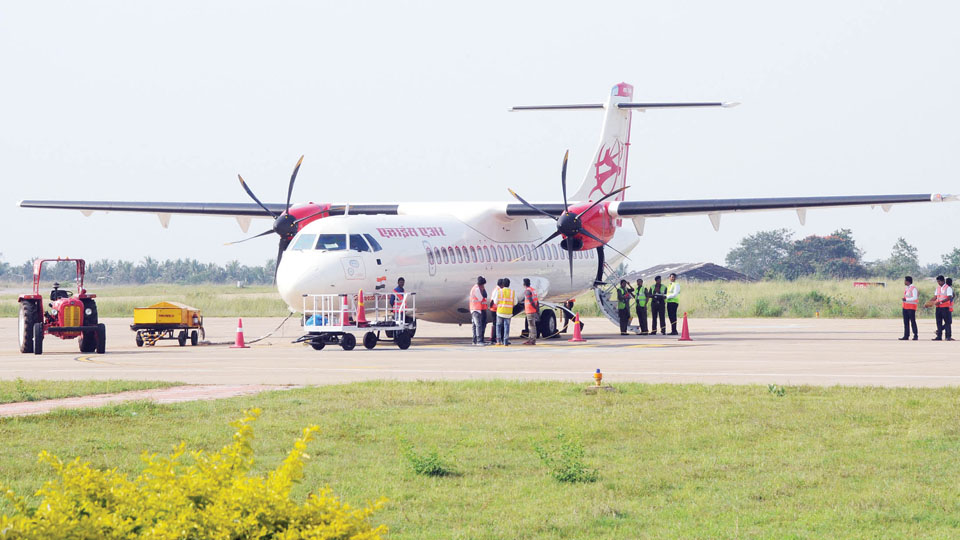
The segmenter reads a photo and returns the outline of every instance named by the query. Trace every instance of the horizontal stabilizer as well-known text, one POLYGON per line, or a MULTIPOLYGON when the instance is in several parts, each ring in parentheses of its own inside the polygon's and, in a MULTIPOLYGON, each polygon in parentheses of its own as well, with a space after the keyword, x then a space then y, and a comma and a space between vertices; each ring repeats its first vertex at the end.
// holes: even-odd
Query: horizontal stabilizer
MULTIPOLYGON (((652 109, 693 108, 716 107, 730 108, 739 105, 739 102, 688 102, 666 103, 645 103, 624 102, 616 104, 619 109, 637 109, 641 110, 652 109)), ((579 104, 557 105, 516 106, 509 109, 510 112, 533 110, 587 110, 604 109, 604 104, 579 104)))

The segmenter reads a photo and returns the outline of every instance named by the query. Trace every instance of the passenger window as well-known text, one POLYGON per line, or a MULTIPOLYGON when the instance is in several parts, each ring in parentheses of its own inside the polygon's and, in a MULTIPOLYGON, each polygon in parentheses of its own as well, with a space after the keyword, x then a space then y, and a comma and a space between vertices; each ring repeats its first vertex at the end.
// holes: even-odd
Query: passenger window
POLYGON ((483 253, 486 261, 491 263, 493 259, 491 257, 491 252, 488 246, 483 246, 483 253))
POLYGON ((470 258, 471 258, 473 263, 479 262, 478 261, 478 259, 476 249, 472 246, 469 247, 470 258))
POLYGON ((558 248, 556 244, 552 244, 549 246, 552 252, 554 260, 560 260, 560 257, 558 252, 558 248))
POLYGON ((435 259, 439 265, 442 262, 439 249, 438 248, 434 248, 434 253, 435 259))
POLYGON ((442 247, 444 248, 441 248, 441 252, 444 264, 448 264, 449 263, 449 259, 448 252, 446 247, 442 247))
POLYGON ((346 234, 320 234, 315 248, 319 250, 334 251, 347 250, 346 234))
POLYGON ((505 261, 506 259, 504 252, 503 246, 498 245, 494 253, 495 253, 495 258, 494 256, 495 261, 497 261, 501 260, 505 261))
POLYGON ((519 253, 517 249, 517 246, 515 244, 510 246, 509 247, 512 252, 513 259, 515 259, 519 258, 519 253))
POLYGON ((525 245, 524 247, 525 251, 525 259, 528 260, 532 260, 531 257, 531 249, 529 245, 525 245))
POLYGON ((316 238, 316 234, 302 234, 291 246, 288 250, 303 250, 312 249, 314 245, 316 238))
POLYGON ((532 253, 534 260, 540 260, 540 257, 537 249, 535 246, 532 250, 532 253))
POLYGON ((426 248, 426 252, 428 263, 431 266, 435 264, 435 261, 433 253, 431 249, 430 248, 426 248))
POLYGON ((463 254, 459 246, 455 246, 455 251, 458 263, 463 263, 463 254))
POLYGON ((363 235, 366 239, 371 247, 372 247, 374 252, 382 251, 381 245, 369 234, 365 233, 363 235))
POLYGON ((548 245, 540 249, 544 250, 542 252, 546 260, 553 260, 553 257, 550 249, 550 245, 548 245))
POLYGON ((349 237, 349 241, 350 249, 354 251, 363 252, 367 252, 371 251, 371 250, 367 243, 360 234, 351 234, 349 237))

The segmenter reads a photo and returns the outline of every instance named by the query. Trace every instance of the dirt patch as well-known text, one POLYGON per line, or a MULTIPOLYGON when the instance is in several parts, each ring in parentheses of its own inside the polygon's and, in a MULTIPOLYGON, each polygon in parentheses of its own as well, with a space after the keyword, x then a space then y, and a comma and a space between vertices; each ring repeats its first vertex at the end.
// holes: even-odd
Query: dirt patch
POLYGON ((160 404, 219 399, 254 394, 266 391, 285 390, 300 387, 293 385, 189 385, 165 388, 122 392, 110 394, 102 394, 38 401, 9 403, 0 405, 0 417, 26 416, 46 413, 56 409, 65 408, 70 409, 100 407, 106 405, 130 401, 147 400, 160 404))

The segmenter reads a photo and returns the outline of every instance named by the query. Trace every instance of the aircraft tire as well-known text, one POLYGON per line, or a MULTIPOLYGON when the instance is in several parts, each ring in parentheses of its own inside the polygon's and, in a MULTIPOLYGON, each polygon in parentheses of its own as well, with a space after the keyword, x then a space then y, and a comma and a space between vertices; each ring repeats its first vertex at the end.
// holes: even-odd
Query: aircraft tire
POLYGON ((540 316, 540 320, 538 324, 538 329, 539 337, 546 339, 559 338, 559 333, 557 327, 556 315, 552 309, 546 309, 541 312, 540 316))

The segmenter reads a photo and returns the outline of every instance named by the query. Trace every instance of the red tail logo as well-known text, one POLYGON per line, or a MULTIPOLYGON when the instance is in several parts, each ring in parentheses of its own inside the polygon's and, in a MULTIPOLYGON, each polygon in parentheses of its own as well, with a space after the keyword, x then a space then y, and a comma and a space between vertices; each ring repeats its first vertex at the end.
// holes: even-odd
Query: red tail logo
POLYGON ((594 200, 594 193, 599 192, 598 199, 616 189, 622 169, 619 163, 623 150, 623 146, 618 139, 612 146, 612 148, 602 147, 597 155, 597 160, 594 165, 595 175, 595 185, 588 195, 588 199, 594 200), (611 185, 605 189, 605 185, 611 177, 615 178, 611 185))

